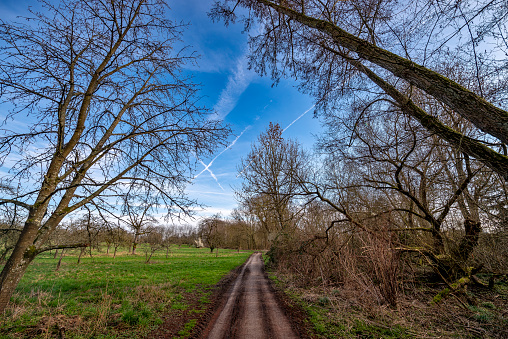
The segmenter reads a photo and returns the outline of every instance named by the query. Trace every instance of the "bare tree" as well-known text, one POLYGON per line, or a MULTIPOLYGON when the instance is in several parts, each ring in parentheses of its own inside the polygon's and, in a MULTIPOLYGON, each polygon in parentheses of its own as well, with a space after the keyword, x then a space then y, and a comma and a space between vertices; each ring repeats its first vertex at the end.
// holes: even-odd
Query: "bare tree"
POLYGON ((124 197, 124 212, 126 215, 126 220, 124 220, 132 231, 133 235, 131 255, 135 255, 140 236, 148 234, 154 229, 148 226, 153 226, 157 221, 150 213, 153 207, 153 205, 146 199, 142 199, 139 205, 134 199, 132 195, 129 194, 124 197))
POLYGON ((303 168, 303 154, 297 142, 285 140, 282 136, 282 130, 278 124, 270 124, 267 130, 258 137, 258 143, 252 146, 251 150, 247 157, 242 160, 239 170, 244 179, 241 191, 237 194, 256 206, 260 220, 266 229, 271 242, 281 236, 290 237, 296 224, 297 213, 294 209, 295 200, 298 195, 300 184, 297 177, 292 174, 303 168))
POLYGON ((149 246, 145 248, 145 264, 149 264, 152 257, 155 252, 163 247, 164 235, 164 229, 159 226, 150 226, 146 233, 143 236, 143 241, 149 246))
MULTIPOLYGON (((371 104, 364 113, 372 110, 376 111, 366 123, 356 126, 353 139, 347 148, 332 137, 323 146, 329 154, 326 175, 318 186, 315 181, 306 185, 307 191, 336 208, 345 217, 345 221, 354 225, 356 229, 371 233, 377 231, 367 225, 375 225, 375 219, 389 224, 388 231, 400 234, 397 246, 399 251, 422 254, 445 280, 467 277, 471 281, 475 280, 474 274, 483 264, 477 260, 473 267, 471 257, 480 239, 482 228, 488 225, 492 208, 488 204, 488 197, 499 192, 502 180, 483 164, 452 148, 404 115, 396 112, 386 113, 373 108, 371 104)), ((449 115, 439 107, 433 107, 441 112, 439 117, 466 135, 475 129, 469 129, 469 123, 457 116, 449 115)))
POLYGON ((364 79, 381 89, 385 95, 381 100, 390 100, 406 114, 414 118, 428 131, 437 135, 459 150, 483 162, 508 181, 508 157, 505 150, 508 142, 508 113, 485 99, 489 99, 500 104, 506 103, 506 95, 491 95, 485 88, 489 83, 506 93, 505 67, 503 62, 497 62, 494 56, 480 63, 476 47, 488 34, 486 27, 491 24, 501 31, 500 35, 489 35, 498 42, 499 49, 491 52, 507 52, 503 33, 506 29, 506 15, 500 1, 493 0, 484 6, 475 1, 452 2, 436 5, 430 1, 414 1, 401 8, 396 1, 387 0, 349 1, 296 0, 284 1, 254 0, 223 0, 216 3, 210 14, 213 19, 224 18, 227 23, 238 20, 235 10, 243 6, 249 9, 247 17, 241 17, 248 29, 256 20, 263 28, 262 33, 251 38, 251 66, 264 75, 269 69, 276 82, 285 75, 290 74, 302 80, 302 89, 316 95, 319 109, 332 111, 343 105, 338 101, 346 95, 353 93, 352 97, 358 96, 358 88, 374 90, 366 87, 364 79), (418 88, 470 121, 482 132, 491 135, 478 140, 467 136, 447 125, 412 101, 411 92, 413 88, 418 88), (439 62, 451 57, 444 47, 450 40, 456 41, 465 35, 470 44, 461 46, 463 51, 470 47, 471 53, 461 53, 457 60, 468 60, 462 67, 467 67, 470 62, 478 78, 473 80, 480 93, 475 93, 467 83, 459 83, 426 66, 432 62, 434 68, 439 68, 439 62), (443 42, 444 30, 451 27, 456 30, 443 42), (471 35, 473 31, 483 32, 476 37, 471 35), (485 81, 486 74, 492 78, 490 82, 485 81), (488 60, 492 63, 487 70, 488 60), (454 14, 446 15, 447 10, 454 14))
POLYGON ((212 217, 203 219, 199 224, 199 232, 200 236, 210 249, 211 253, 215 249, 217 249, 217 253, 220 246, 222 246, 224 242, 224 233, 222 229, 222 221, 220 215, 215 215, 212 217))
POLYGON ((0 312, 4 310, 12 293, 32 260, 41 252, 49 250, 47 240, 64 217, 90 203, 97 209, 111 207, 112 201, 107 197, 118 196, 125 187, 149 187, 160 204, 167 206, 170 214, 186 211, 191 202, 183 196, 183 186, 190 176, 189 169, 193 166, 191 154, 209 153, 224 138, 227 131, 216 121, 208 119, 205 110, 196 104, 196 86, 180 72, 185 63, 194 61, 194 55, 174 48, 183 27, 166 19, 167 5, 163 0, 107 1, 64 1, 56 5, 51 1, 43 1, 45 13, 34 13, 25 24, 0 21, 0 38, 1 42, 0 91, 2 102, 14 105, 5 122, 25 116, 25 130, 3 128, 0 140, 1 159, 19 159, 12 168, 14 180, 19 181, 24 190, 1 198, 1 204, 15 205, 28 211, 18 242, 0 276, 0 312))

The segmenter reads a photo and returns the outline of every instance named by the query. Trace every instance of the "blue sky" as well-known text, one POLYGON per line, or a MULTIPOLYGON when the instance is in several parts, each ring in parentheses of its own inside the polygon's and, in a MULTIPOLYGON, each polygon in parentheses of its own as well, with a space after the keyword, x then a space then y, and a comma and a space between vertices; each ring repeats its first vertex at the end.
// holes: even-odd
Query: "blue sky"
MULTIPOLYGON (((199 54, 198 66, 191 66, 188 70, 202 86, 202 104, 215 110, 218 116, 231 126, 234 132, 229 141, 230 148, 219 149, 210 159, 199 159, 204 163, 198 167, 195 180, 187 189, 188 196, 207 206, 205 209, 196 211, 198 219, 186 221, 195 225, 200 218, 219 213, 226 217, 237 204, 234 197, 234 187, 240 187, 241 179, 237 177, 237 169, 241 158, 246 156, 259 134, 265 131, 270 122, 278 123, 284 128, 293 123, 284 133, 285 137, 297 140, 307 149, 312 147, 316 136, 321 129, 319 121, 313 117, 313 102, 311 98, 298 92, 295 87, 297 83, 290 80, 281 81, 276 87, 272 87, 272 81, 266 77, 259 77, 255 72, 247 70, 248 36, 241 33, 242 25, 231 25, 227 28, 221 23, 213 23, 206 15, 212 4, 213 0, 187 0, 185 1, 169 1, 171 9, 169 14, 173 20, 190 23, 183 36, 183 41, 199 54)), ((40 7, 35 0, 0 0, 0 11, 2 19, 7 20, 15 19, 19 15, 26 15, 28 6, 40 7)))
POLYGON ((246 156, 259 134, 265 131, 270 122, 279 123, 284 129, 294 122, 284 133, 285 137, 297 140, 306 148, 311 148, 315 140, 314 135, 318 134, 321 128, 318 120, 313 117, 313 102, 311 98, 298 92, 295 87, 297 83, 290 80, 281 81, 276 87, 272 87, 272 81, 266 77, 260 77, 254 72, 247 69, 248 36, 241 33, 242 29, 241 25, 233 25, 226 28, 222 23, 212 23, 206 14, 213 1, 193 0, 172 5, 175 18, 179 16, 192 23, 184 34, 184 41, 193 46, 201 56, 198 67, 192 70, 196 78, 203 86, 204 101, 207 106, 213 108, 224 121, 232 126, 235 135, 231 136, 230 144, 237 140, 228 150, 221 149, 210 159, 201 159, 206 166, 213 160, 208 169, 199 174, 205 167, 198 169, 199 175, 187 189, 189 196, 208 206, 203 210, 198 212, 198 216, 210 216, 219 212, 226 217, 237 204, 234 195, 234 188, 240 188, 241 179, 237 178, 240 159, 246 156), (294 121, 307 111, 307 113, 295 122, 294 121))

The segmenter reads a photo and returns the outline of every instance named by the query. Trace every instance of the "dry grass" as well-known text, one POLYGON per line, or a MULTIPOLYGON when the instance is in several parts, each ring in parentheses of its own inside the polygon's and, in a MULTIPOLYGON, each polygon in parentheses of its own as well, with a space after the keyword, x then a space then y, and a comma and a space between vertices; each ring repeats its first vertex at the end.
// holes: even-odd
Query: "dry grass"
MULTIPOLYGON (((279 252, 277 265, 273 266, 277 278, 289 294, 299 300, 307 310, 317 333, 323 337, 428 338, 472 337, 483 338, 508 338, 508 278, 499 276, 494 290, 477 286, 469 286, 467 290, 467 301, 464 295, 451 293, 449 297, 436 304, 432 298, 448 286, 438 281, 434 272, 419 255, 407 253, 402 256, 394 249, 396 240, 391 233, 378 228, 376 233, 358 233, 348 237, 333 239, 327 243, 316 241, 305 243, 306 247, 296 246, 287 252, 279 252), (468 305, 468 301, 477 300, 476 305, 468 305)), ((475 268, 483 261, 486 271, 506 272, 508 268, 508 237, 489 234, 483 235, 468 264, 475 268)), ((479 277, 486 281, 488 276, 479 277)))
POLYGON ((296 286, 290 277, 277 275, 278 280, 289 296, 295 298, 309 313, 310 320, 314 324, 316 333, 323 338, 470 338, 508 338, 508 282, 500 286, 494 291, 488 291, 484 289, 473 289, 472 293, 482 298, 482 302, 475 306, 464 308, 458 300, 452 297, 439 304, 435 304, 429 301, 435 293, 439 290, 439 286, 432 288, 422 285, 411 291, 400 291, 398 300, 397 307, 391 307, 387 304, 369 301, 365 297, 369 292, 359 290, 350 286, 341 286, 334 288, 311 287, 307 288, 296 286))

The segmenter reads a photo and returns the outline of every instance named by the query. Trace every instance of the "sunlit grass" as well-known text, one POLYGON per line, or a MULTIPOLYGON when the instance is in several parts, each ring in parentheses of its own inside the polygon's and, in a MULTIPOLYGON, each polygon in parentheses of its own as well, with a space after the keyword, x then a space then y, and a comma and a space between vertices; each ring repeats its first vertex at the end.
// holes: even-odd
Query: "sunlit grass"
POLYGON ((179 248, 175 246, 166 260, 165 251, 156 252, 147 265, 142 247, 138 249, 138 255, 132 256, 125 252, 113 259, 113 256, 95 252, 81 259, 81 263, 77 265, 78 251, 67 253, 59 270, 55 271, 58 258, 54 259, 52 253, 43 254, 32 263, 19 285, 12 299, 12 303, 5 315, 1 317, 0 332, 1 337, 44 337, 65 328, 67 338, 110 337, 132 337, 133 333, 143 333, 160 324, 162 314, 169 309, 188 309, 186 294, 193 294, 205 304, 208 299, 209 289, 219 281, 222 276, 245 261, 251 252, 239 252, 232 250, 220 250, 218 258, 207 249, 197 249, 183 246, 179 248))

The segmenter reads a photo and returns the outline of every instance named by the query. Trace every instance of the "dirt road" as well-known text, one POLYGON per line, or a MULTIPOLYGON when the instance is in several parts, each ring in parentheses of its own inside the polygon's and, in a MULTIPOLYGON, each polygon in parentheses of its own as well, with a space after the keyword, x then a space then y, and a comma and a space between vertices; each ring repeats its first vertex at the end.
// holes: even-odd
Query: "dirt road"
POLYGON ((279 338, 289 339, 298 337, 291 327, 291 323, 277 302, 274 294, 264 274, 261 253, 256 253, 251 256, 238 276, 228 294, 227 301, 217 310, 209 324, 202 333, 202 338, 214 339, 231 338, 279 338))

